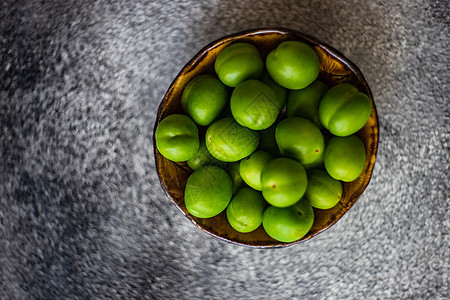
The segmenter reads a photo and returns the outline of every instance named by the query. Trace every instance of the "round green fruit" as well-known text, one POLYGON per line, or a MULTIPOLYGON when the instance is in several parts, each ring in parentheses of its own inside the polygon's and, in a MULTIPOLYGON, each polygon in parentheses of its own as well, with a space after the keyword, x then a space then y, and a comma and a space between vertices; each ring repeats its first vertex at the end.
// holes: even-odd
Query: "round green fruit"
POLYGON ((237 85, 245 80, 253 78, 259 78, 263 71, 264 67, 264 62, 257 48, 249 43, 235 43, 225 48, 218 56, 215 62, 215 71, 218 75, 219 79, 226 85, 230 87, 236 87, 237 85))
POLYGON ((364 168, 366 156, 365 148, 363 142, 357 137, 353 135, 346 137, 333 137, 328 142, 324 154, 324 164, 327 171, 330 176, 337 180, 341 180, 346 182, 350 182, 356 179, 360 175, 364 168))
POLYGON ((206 145, 204 139, 200 140, 200 144, 199 148, 197 152, 192 158, 187 161, 188 164, 191 169, 196 170, 201 167, 210 165, 214 165, 223 168, 225 168, 227 164, 226 162, 220 161, 213 157, 209 152, 206 147, 206 145))
POLYGON ((226 213, 229 224, 237 231, 243 233, 247 233, 255 230, 262 224, 262 218, 266 205, 261 193, 249 188, 242 188, 233 197, 227 208, 226 213))
POLYGON ((315 81, 307 87, 300 90, 290 91, 289 94, 286 106, 286 113, 289 118, 295 116, 305 118, 313 122, 320 129, 323 127, 320 121, 319 114, 319 105, 322 98, 328 88, 327 85, 320 81, 315 81))
POLYGON ((230 103, 231 111, 233 116, 238 123, 253 130, 261 130, 270 127, 275 121, 280 111, 277 97, 274 91, 267 85, 258 80, 252 79, 240 83, 234 90, 231 96, 230 103))
POLYGON ((304 43, 297 41, 287 41, 282 43, 275 49, 269 53, 266 59, 266 67, 269 74, 274 81, 280 85, 286 88, 295 90, 304 88, 311 84, 317 77, 319 75, 320 65, 319 59, 316 53, 311 47, 304 43))
POLYGON ((233 162, 238 161, 254 152, 258 145, 259 141, 259 137, 258 133, 240 125, 231 117, 221 119, 216 121, 209 126, 206 132, 206 145, 209 152, 216 158, 222 161, 229 162, 233 162))
POLYGON ((279 123, 276 129, 275 138, 280 151, 284 155, 294 158, 302 164, 310 164, 316 161, 321 156, 324 149, 324 139, 321 132, 314 123, 304 118, 292 117, 284 120, 279 123))
POLYGON ((197 76, 188 83, 183 92, 181 101, 184 111, 188 113, 195 122, 200 125, 205 126, 209 125, 221 113, 228 101, 228 91, 225 85, 216 77, 209 74, 197 76))
POLYGON ((306 198, 303 198, 292 206, 282 208, 270 206, 265 211, 263 215, 263 221, 262 221, 264 229, 269 236, 276 240, 287 243, 297 241, 306 235, 312 227, 314 220, 314 213, 310 203, 306 198))
POLYGON ((199 143, 198 130, 196 125, 192 119, 185 115, 177 114, 172 114, 163 119, 158 126, 155 133, 156 146, 161 155, 172 161, 179 162, 188 160, 195 155, 199 147, 199 143))
POLYGON ((241 160, 240 165, 240 175, 244 182, 254 189, 260 191, 262 190, 261 179, 261 172, 264 167, 273 157, 272 155, 264 151, 256 151, 248 157, 241 160))
POLYGON ((227 172, 220 168, 215 166, 206 166, 200 168, 192 173, 188 179, 185 189, 185 205, 188 212, 192 215, 199 218, 208 218, 213 217, 225 210, 231 199, 232 195, 232 182, 230 177, 227 172))
POLYGON ((291 205, 298 201, 305 193, 307 185, 307 175, 303 166, 298 162, 292 159, 286 158, 276 158, 267 163, 263 169, 261 175, 262 193, 267 202, 272 205, 278 207, 286 207, 291 205))
POLYGON ((308 185, 305 193, 305 197, 309 200, 312 206, 319 209, 329 209, 335 206, 340 200, 342 196, 343 190, 341 182, 330 177, 326 171, 322 170, 312 170, 308 172, 308 185))
POLYGON ((355 133, 363 127, 368 120, 370 116, 372 108, 371 102, 369 98, 366 94, 359 92, 357 88, 350 84, 346 83, 342 83, 335 86, 328 90, 323 97, 319 106, 319 114, 321 122, 325 128, 329 130, 333 134, 337 136, 348 136, 355 133))

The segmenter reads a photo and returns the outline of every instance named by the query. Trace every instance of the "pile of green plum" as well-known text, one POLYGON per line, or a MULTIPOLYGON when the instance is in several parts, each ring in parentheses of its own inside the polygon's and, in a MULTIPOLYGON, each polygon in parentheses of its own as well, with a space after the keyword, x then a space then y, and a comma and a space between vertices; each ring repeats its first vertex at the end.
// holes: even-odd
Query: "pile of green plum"
POLYGON ((215 61, 215 74, 206 74, 195 77, 186 85, 181 98, 181 105, 185 114, 172 114, 163 119, 156 129, 155 136, 158 152, 169 160, 187 163, 193 171, 186 183, 184 198, 187 211, 197 218, 211 218, 226 210, 227 221, 237 231, 243 233, 252 232, 262 225, 268 236, 282 242, 292 242, 298 240, 308 233, 314 222, 313 207, 317 209, 330 209, 340 201, 343 191, 342 182, 352 182, 362 173, 366 158, 365 146, 354 134, 363 127, 370 117, 372 106, 369 97, 350 84, 343 83, 330 87, 318 80, 320 65, 319 59, 313 48, 301 41, 287 41, 281 43, 264 58, 256 47, 249 43, 235 43, 224 48, 215 61))

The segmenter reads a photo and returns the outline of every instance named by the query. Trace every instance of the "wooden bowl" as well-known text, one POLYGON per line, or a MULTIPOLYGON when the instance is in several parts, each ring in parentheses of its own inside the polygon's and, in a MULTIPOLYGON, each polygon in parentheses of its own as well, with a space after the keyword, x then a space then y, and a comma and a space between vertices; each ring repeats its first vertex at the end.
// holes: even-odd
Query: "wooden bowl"
POLYGON ((354 85, 362 92, 368 95, 372 102, 372 112, 370 118, 363 128, 356 134, 364 143, 367 156, 363 172, 357 179, 349 183, 343 183, 343 195, 341 200, 333 209, 324 210, 314 209, 314 223, 309 233, 299 240, 291 243, 283 243, 270 238, 265 232, 262 225, 256 230, 250 233, 243 234, 236 231, 228 224, 225 211, 213 218, 203 219, 192 216, 187 212, 184 202, 184 191, 186 182, 192 171, 186 163, 175 163, 164 158, 157 150, 155 139, 153 134, 154 153, 156 166, 161 185, 167 195, 185 216, 191 220, 198 228, 224 241, 251 247, 264 248, 282 247, 303 242, 308 240, 332 226, 350 209, 361 195, 369 183, 375 162, 378 143, 378 123, 376 110, 371 91, 359 68, 333 48, 307 35, 289 29, 269 28, 251 30, 238 33, 221 38, 209 44, 190 60, 173 81, 165 95, 159 107, 154 128, 168 115, 176 113, 182 113, 181 104, 181 95, 187 83, 196 76, 207 73, 214 74, 214 62, 219 53, 227 46, 236 42, 247 42, 256 46, 264 57, 281 42, 288 40, 294 40, 301 41, 313 47, 319 57, 321 65, 319 79, 332 86, 338 83, 348 82, 354 85))

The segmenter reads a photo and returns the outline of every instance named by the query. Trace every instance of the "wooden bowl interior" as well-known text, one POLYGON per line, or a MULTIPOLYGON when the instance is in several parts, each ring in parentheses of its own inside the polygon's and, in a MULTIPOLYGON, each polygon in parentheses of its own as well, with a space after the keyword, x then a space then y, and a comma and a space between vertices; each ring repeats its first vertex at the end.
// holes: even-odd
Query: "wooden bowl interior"
MULTIPOLYGON (((228 223, 224 212, 215 217, 207 219, 196 218, 187 212, 184 202, 184 190, 188 177, 193 171, 184 163, 175 163, 164 158, 158 151, 154 139, 154 151, 157 170, 161 184, 166 194, 177 206, 197 227, 210 234, 223 240, 234 243, 258 248, 281 247, 306 241, 334 224, 349 210, 364 191, 370 180, 375 161, 378 142, 378 121, 372 94, 367 83, 362 74, 356 66, 334 49, 308 36, 294 31, 283 29, 261 29, 240 33, 223 38, 212 43, 200 51, 182 70, 174 80, 160 104, 155 125, 155 129, 161 120, 170 114, 182 113, 181 104, 181 96, 185 86, 193 78, 201 74, 214 74, 214 62, 219 53, 227 46, 236 42, 248 42, 257 47, 265 59, 269 52, 282 42, 288 40, 296 40, 304 42, 313 47, 319 57, 321 65, 319 79, 331 86, 339 83, 346 82, 353 84, 362 92, 367 94, 372 102, 372 112, 369 120, 363 128, 356 134, 364 143, 367 156, 363 172, 356 180, 350 183, 343 183, 343 198, 334 208, 327 210, 314 209, 314 224, 308 234, 298 241, 291 243, 283 243, 270 238, 261 226, 254 232, 243 234, 234 230, 228 223)), ((200 132, 204 131, 200 127, 200 132)))

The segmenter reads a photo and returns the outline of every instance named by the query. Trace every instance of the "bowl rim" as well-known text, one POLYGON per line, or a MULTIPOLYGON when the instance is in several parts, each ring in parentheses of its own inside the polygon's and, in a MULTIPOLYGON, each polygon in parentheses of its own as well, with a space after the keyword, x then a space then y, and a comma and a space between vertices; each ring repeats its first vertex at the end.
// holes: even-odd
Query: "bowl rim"
POLYGON ((200 50, 186 63, 173 80, 163 97, 159 105, 155 120, 153 131, 153 144, 155 165, 161 187, 166 195, 182 214, 186 217, 197 227, 208 234, 223 241, 236 245, 257 249, 264 249, 283 248, 303 243, 307 241, 335 225, 353 206, 365 190, 371 181, 378 151, 379 137, 379 121, 376 107, 372 92, 367 81, 361 71, 356 65, 340 52, 333 47, 309 35, 299 31, 282 27, 261 27, 237 32, 223 36, 209 43, 200 50), (368 95, 371 100, 375 114, 374 122, 377 129, 375 139, 373 153, 375 160, 369 168, 368 173, 369 177, 366 184, 357 199, 350 204, 348 208, 339 218, 335 219, 325 227, 303 239, 287 243, 279 242, 273 245, 255 245, 247 244, 231 240, 207 230, 194 220, 190 215, 186 214, 174 200, 165 184, 158 167, 160 162, 156 148, 156 139, 155 137, 156 129, 161 120, 162 111, 171 94, 175 87, 175 84, 182 75, 195 68, 209 51, 226 42, 231 39, 271 33, 285 35, 294 35, 299 36, 311 44, 319 46, 331 54, 360 78, 367 89, 368 95))

